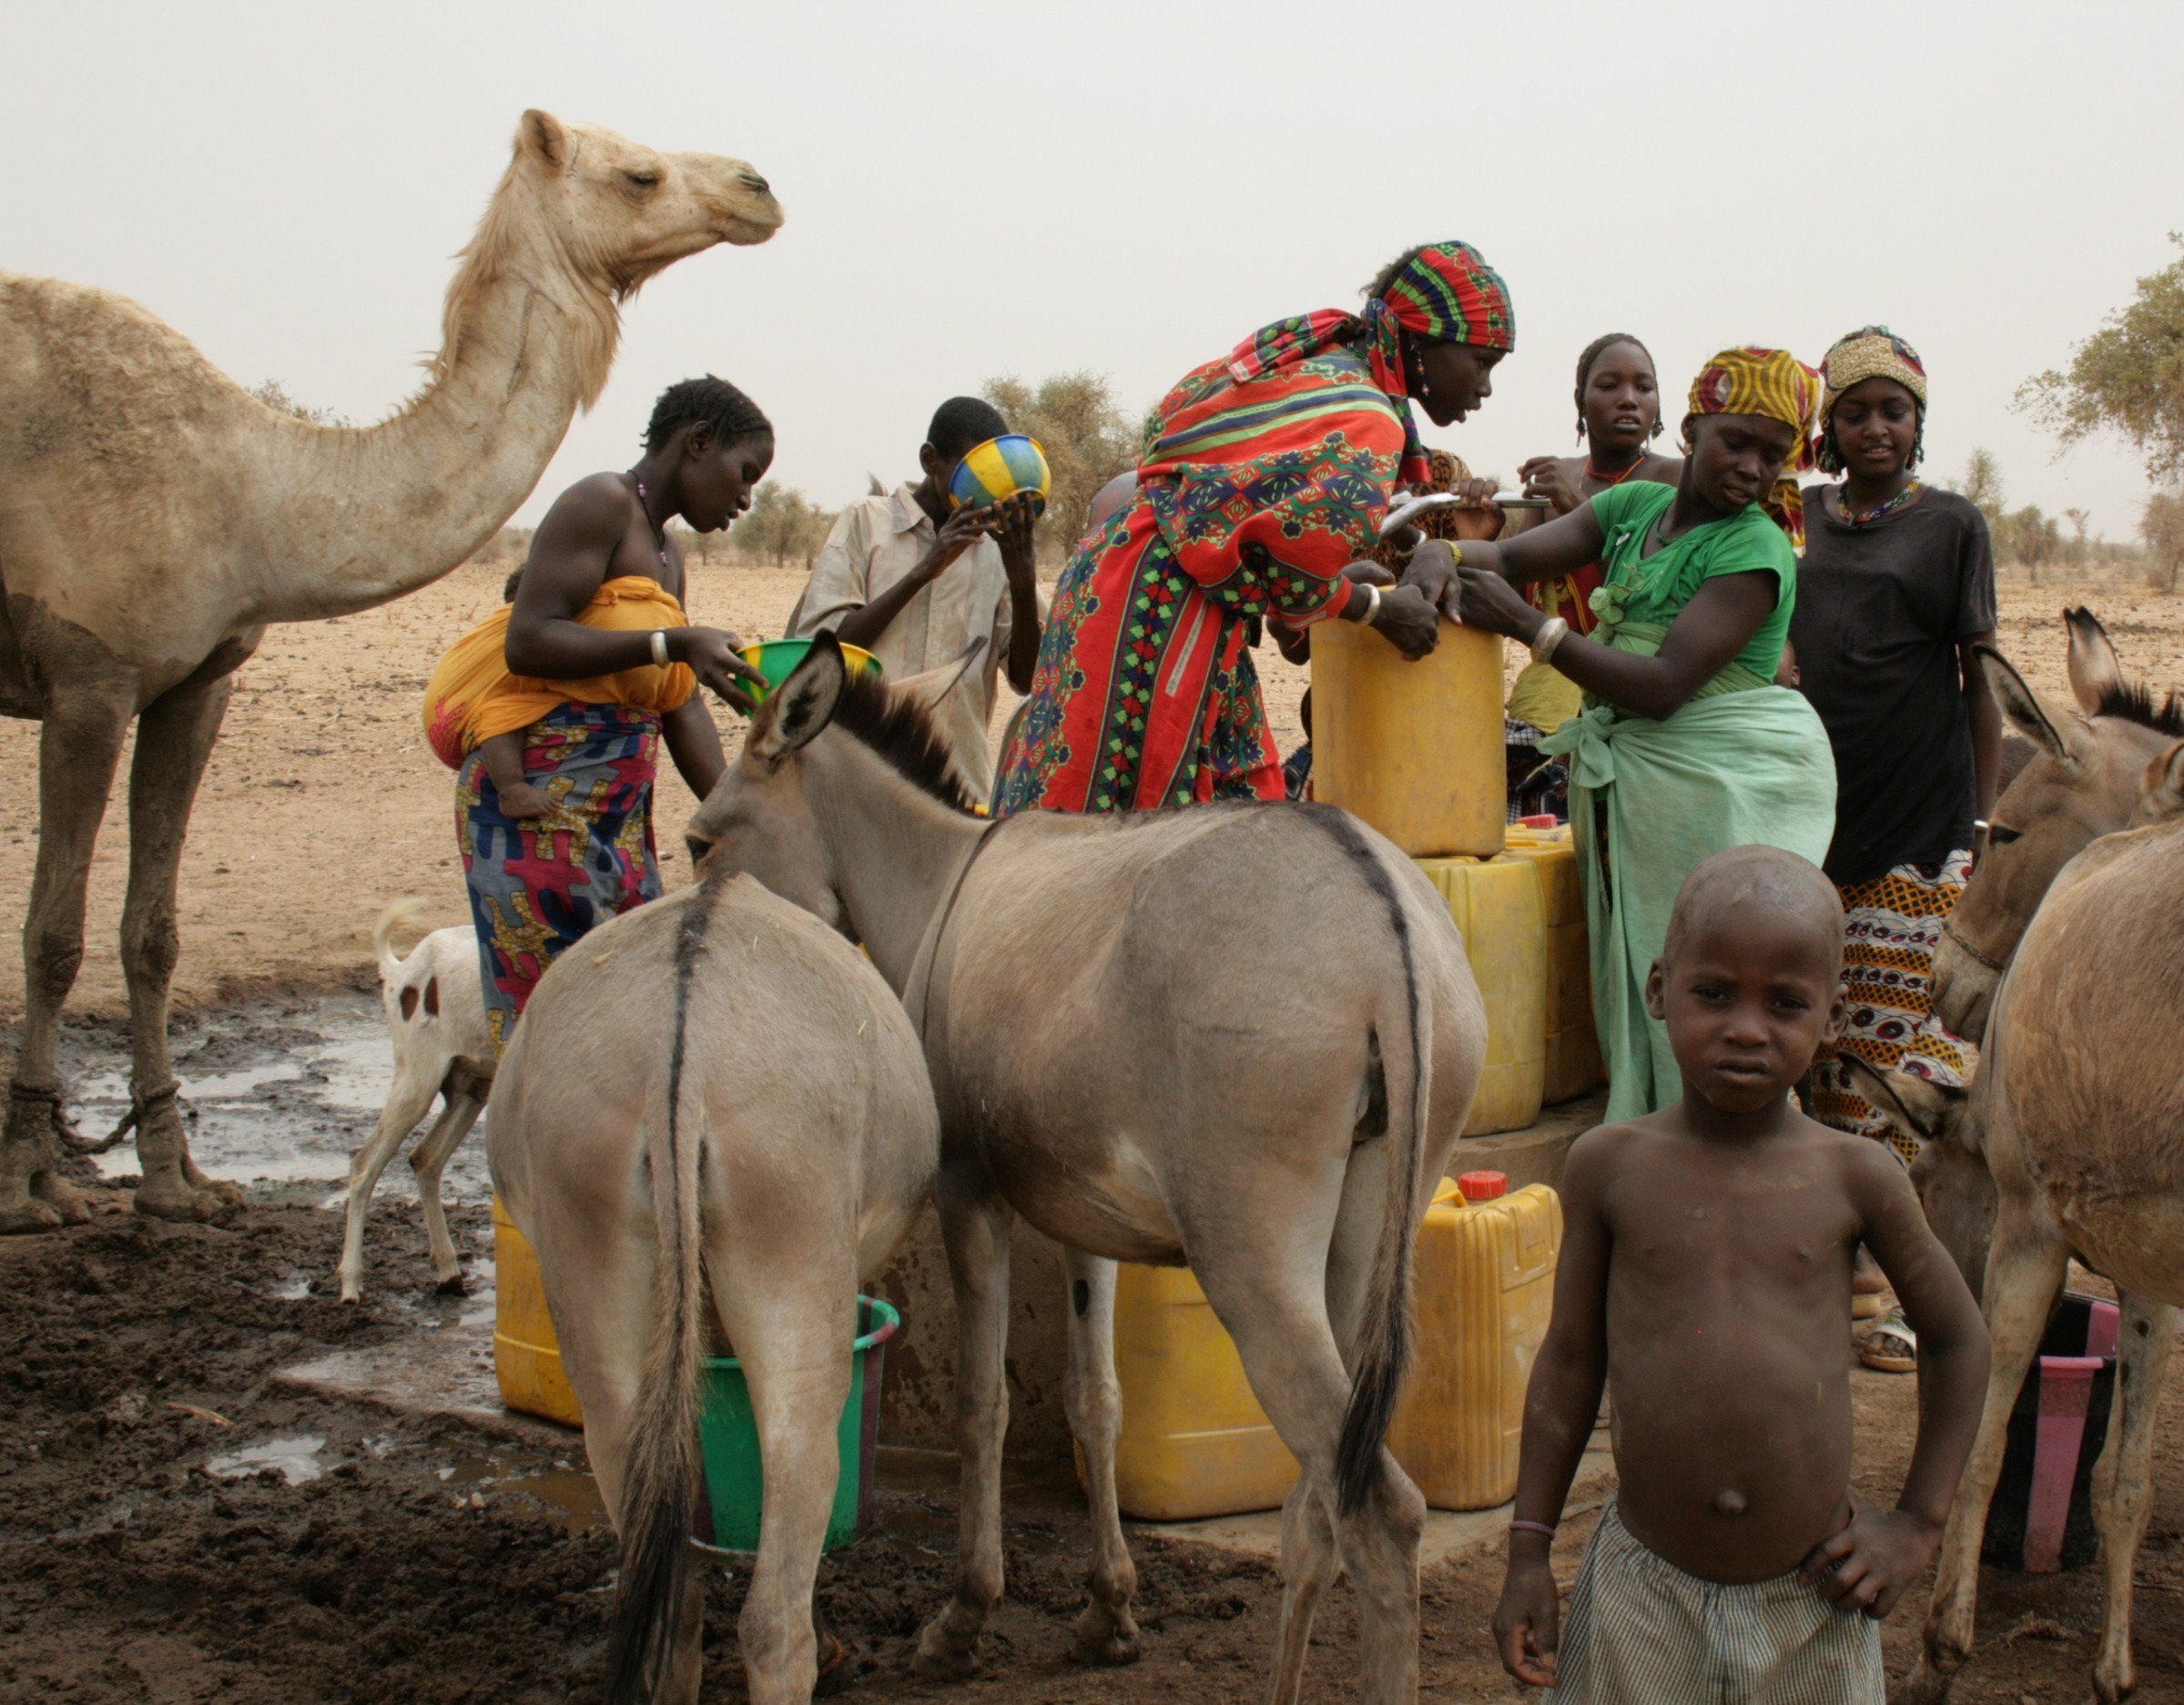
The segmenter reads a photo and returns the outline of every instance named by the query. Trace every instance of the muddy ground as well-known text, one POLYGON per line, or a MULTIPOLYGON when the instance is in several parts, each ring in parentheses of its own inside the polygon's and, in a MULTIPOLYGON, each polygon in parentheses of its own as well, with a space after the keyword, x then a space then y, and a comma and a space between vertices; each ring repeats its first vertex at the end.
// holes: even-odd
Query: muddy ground
MULTIPOLYGON (((468 1297, 431 1294, 407 1168, 390 1172, 373 1223, 366 1303, 334 1302, 336 1164, 369 1126, 386 1069, 370 1001, 345 997, 248 1009, 178 1030, 178 1047, 209 1169, 253 1182, 251 1207, 219 1227, 166 1226, 126 1213, 126 1168, 117 1167, 92 1225, 0 1244, 0 1705, 152 1705, 588 1700, 597 1696, 614 1558, 577 1436, 524 1423, 505 1436, 303 1392, 275 1376, 330 1352, 420 1339, 489 1307, 490 1249, 480 1142, 473 1138, 449 1173, 456 1234, 479 1289, 468 1297)), ((1145 1655, 1127 1671, 1084 1671, 1068 1655, 1089 1540, 1074 1492, 1050 1472, 1027 1467, 1009 1492, 1009 1593, 987 1644, 988 1673, 957 1688, 912 1681, 903 1669, 916 1626, 945 1598, 954 1540, 952 1487, 898 1465, 881 1491, 875 1531, 824 1566, 821 1599, 861 1671, 855 1697, 1043 1705, 1048 1701, 1205 1705, 1258 1698, 1271 1646, 1279 1583, 1263 1559, 1135 1530, 1145 1655)), ((1985 1571, 1980 1648, 1955 1696, 1974 1705, 2081 1698, 2099 1611, 2094 1570, 2047 1578, 1985 1571)), ((2184 1700, 2184 1395, 2170 1390, 2159 1424, 2157 1498, 2138 1574, 2142 1699, 2184 1700)), ((1424 1673, 1428 1699, 1514 1699, 1484 1634, 1499 1582, 1497 1557, 1463 1555, 1426 1572, 1424 1673)), ((1892 1498, 1915 1424, 1911 1380, 1856 1374, 1860 1490, 1892 1498)), ((1333 1592, 1315 1635, 1315 1696, 1342 1698, 1356 1650, 1352 1599, 1333 1592)), ((723 1573, 711 1591, 707 1698, 734 1696, 732 1630, 741 1577, 723 1573)), ((69 1062, 97 1113, 123 1046, 104 1025, 72 1029, 69 1062)), ((1910 1662, 1926 1593, 1921 1585, 1884 1630, 1892 1672, 1910 1662)), ((1590 1525, 1590 1515, 1567 1526, 1557 1565, 1567 1581, 1590 1525)))

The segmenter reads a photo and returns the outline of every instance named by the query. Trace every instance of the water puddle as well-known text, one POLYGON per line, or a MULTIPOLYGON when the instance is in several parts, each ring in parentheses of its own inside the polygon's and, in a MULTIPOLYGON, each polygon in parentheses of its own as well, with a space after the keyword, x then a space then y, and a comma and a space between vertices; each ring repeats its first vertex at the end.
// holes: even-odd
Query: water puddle
POLYGON ((499 1454, 463 1456, 433 1470, 434 1476, 461 1503, 482 1504, 489 1494, 517 1493, 533 1500, 560 1517, 565 1534, 573 1537, 606 1523, 607 1517, 595 1481, 590 1474, 559 1458, 547 1469, 519 1469, 499 1454))
MULTIPOLYGON (((257 1186, 253 1199, 340 1207, 346 1198, 308 1185, 345 1185, 350 1155, 369 1138, 392 1080, 392 1057, 383 1011, 376 996, 357 990, 229 1009, 173 1030, 176 1070, 188 1114, 191 1152, 208 1173, 257 1186)), ((62 1037, 62 1065, 76 1123, 88 1133, 113 1127, 127 1109, 128 1045, 118 1027, 69 1027, 62 1037)), ((442 1198, 451 1203, 482 1201, 490 1194, 482 1121, 451 1160, 442 1182, 442 1198)), ((391 1201, 416 1199, 407 1144, 381 1175, 379 1193, 391 1201)), ((97 1162, 109 1178, 131 1175, 138 1170, 133 1144, 126 1142, 97 1162)))
POLYGON ((269 1294, 278 1300, 291 1301, 304 1300, 312 1294, 311 1281, 307 1277, 298 1275, 286 1280, 269 1288, 269 1294))
POLYGON ((327 1442, 322 1436, 309 1434, 273 1437, 235 1452, 210 1456, 205 1464, 207 1472, 219 1478, 244 1478, 272 1469, 279 1471, 287 1484, 293 1487, 320 1478, 326 1470, 317 1456, 327 1442))

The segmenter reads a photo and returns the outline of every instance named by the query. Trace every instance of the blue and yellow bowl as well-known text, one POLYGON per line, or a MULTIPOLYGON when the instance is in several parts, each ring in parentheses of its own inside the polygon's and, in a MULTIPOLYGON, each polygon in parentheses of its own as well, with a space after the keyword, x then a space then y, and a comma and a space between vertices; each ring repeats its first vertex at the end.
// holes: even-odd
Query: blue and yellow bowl
POLYGON ((1022 433, 1009 433, 989 440, 968 452, 956 467, 949 482, 951 509, 985 509, 1028 492, 1035 497, 1034 513, 1041 513, 1051 491, 1051 474, 1041 447, 1035 439, 1022 433))

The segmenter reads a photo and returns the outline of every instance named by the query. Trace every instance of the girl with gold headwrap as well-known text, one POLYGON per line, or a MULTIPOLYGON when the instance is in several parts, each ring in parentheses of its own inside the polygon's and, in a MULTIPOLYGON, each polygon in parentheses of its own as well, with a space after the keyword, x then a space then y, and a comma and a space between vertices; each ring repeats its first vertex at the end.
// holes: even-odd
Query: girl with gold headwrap
MULTIPOLYGON (((1993 641, 1996 613, 1991 546, 1982 514, 1964 498, 1918 481, 1927 401, 1927 374, 1915 349, 1884 326, 1867 326, 1839 340, 1824 357, 1818 462, 1841 485, 1813 485, 1805 493, 1811 529, 1793 631, 1805 691, 1827 728, 1838 772, 1837 820, 1824 868, 1840 888, 1847 916, 1844 987, 1850 1014, 1840 1051, 1950 1086, 1962 1083, 1970 1050, 1931 1013, 1929 979, 1937 937, 1969 873, 1976 828, 1996 794, 2001 721, 1972 649, 1993 641)), ((1828 1049, 1814 1071, 1815 1112, 1829 1124, 1881 1138, 1887 1129, 1828 1049)))
POLYGON ((1583 690, 1585 709, 1540 746, 1571 761, 1571 814, 1585 878, 1596 1021, 1610 1077, 1610 1120, 1630 1118, 1675 1101, 1682 1087, 1662 1024, 1647 1011, 1644 990, 1681 882, 1703 858, 1730 847, 1759 842, 1821 860, 1834 825, 1834 776, 1824 729, 1803 696, 1774 683, 1796 598, 1796 467, 1803 465, 1818 391, 1817 375, 1783 351, 1742 347, 1719 353, 1692 383, 1681 432, 1686 458, 1676 486, 1630 481, 1505 543, 1422 546, 1406 576, 1458 620, 1518 639, 1583 690), (1589 637, 1528 604, 1519 586, 1570 572, 1598 559, 1605 582, 1590 597, 1597 622, 1589 637))

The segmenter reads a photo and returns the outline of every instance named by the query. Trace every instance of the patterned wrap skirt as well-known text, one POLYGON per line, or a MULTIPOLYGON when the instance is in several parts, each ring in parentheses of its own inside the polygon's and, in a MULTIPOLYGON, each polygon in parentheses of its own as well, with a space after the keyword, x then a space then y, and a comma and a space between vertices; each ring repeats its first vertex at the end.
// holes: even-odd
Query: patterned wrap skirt
POLYGON ((480 945, 483 997, 496 1050, 503 1050, 529 996, 551 962, 592 928, 662 893, 650 809, 660 733, 660 715, 619 705, 567 702, 529 727, 523 765, 526 778, 551 797, 554 809, 546 817, 519 821, 501 815, 495 786, 474 751, 457 772, 457 831, 472 917, 480 945))
POLYGON ((1888 1140, 1906 1164, 1916 1156, 1916 1144, 1894 1131, 1873 1106, 1852 1090, 1839 1055, 1853 1052, 1879 1070, 1896 1070, 1950 1087, 1961 1087, 1971 1068, 1975 1050, 1943 1025, 1931 1010, 1931 964, 1943 926, 1968 878, 1972 855, 1959 850, 1939 863, 1899 865, 1877 878, 1839 888, 1845 914, 1845 949, 1842 985, 1848 1010, 1841 1042, 1818 1055, 1812 1073, 1815 1112, 1823 1122, 1841 1130, 1888 1140))

